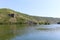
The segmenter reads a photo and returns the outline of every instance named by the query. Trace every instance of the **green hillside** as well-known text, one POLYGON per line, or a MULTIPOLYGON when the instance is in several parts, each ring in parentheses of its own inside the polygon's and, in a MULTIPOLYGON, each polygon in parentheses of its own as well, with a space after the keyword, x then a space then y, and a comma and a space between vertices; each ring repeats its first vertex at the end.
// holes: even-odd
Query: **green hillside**
POLYGON ((46 17, 33 16, 28 15, 20 12, 15 11, 11 9, 5 8, 1 8, 0 11, 0 24, 5 23, 5 24, 8 23, 21 23, 19 24, 24 23, 30 23, 39 24, 52 23, 56 23, 60 21, 60 19, 58 18, 46 17))
POLYGON ((30 21, 36 22, 38 21, 34 19, 28 15, 15 11, 10 9, 5 8, 1 8, 3 9, 0 9, 0 23, 27 23, 25 22, 30 21), (13 16, 14 17, 11 16, 12 14, 13 16))

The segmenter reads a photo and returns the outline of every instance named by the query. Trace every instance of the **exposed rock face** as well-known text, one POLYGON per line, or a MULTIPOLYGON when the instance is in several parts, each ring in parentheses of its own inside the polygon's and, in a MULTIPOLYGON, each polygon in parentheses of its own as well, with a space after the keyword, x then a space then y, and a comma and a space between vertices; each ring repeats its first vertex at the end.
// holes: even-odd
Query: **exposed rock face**
POLYGON ((16 18, 11 18, 10 17, 9 22, 14 23, 15 23, 17 22, 16 18))
POLYGON ((14 14, 7 14, 9 15, 7 16, 14 17, 14 14))
POLYGON ((11 23, 9 22, 14 23, 21 23, 34 24, 45 24, 54 23, 54 24, 58 22, 60 22, 60 18, 56 18, 46 17, 32 16, 30 15, 24 14, 20 12, 15 11, 10 9, 9 9, 4 8, 0 9, 0 23, 11 23))
POLYGON ((14 23, 16 23, 17 22, 16 15, 17 14, 11 13, 7 15, 10 16, 9 22, 14 23))

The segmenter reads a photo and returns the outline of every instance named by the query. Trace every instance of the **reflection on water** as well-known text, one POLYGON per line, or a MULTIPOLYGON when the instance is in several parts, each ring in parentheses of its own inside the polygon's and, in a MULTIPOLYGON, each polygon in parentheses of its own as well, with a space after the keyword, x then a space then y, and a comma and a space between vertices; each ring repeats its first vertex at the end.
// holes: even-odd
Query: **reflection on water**
POLYGON ((12 38, 18 36, 16 35, 21 35, 26 31, 22 31, 25 29, 25 25, 0 25, 0 40, 10 40, 12 38))
POLYGON ((34 25, 30 26, 26 25, 0 25, 0 40, 60 40, 60 25, 52 24, 54 25, 34 25), (39 30, 38 31, 38 29, 39 29, 39 30))

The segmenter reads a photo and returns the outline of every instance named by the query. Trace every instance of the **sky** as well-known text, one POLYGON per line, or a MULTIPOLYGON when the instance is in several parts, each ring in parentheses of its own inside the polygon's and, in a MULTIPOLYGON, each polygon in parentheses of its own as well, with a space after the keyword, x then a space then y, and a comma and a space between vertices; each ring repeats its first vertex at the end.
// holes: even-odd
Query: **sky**
POLYGON ((14 10, 17 11, 27 14, 37 16, 50 17, 56 17, 60 18, 60 0, 0 0, 0 8, 9 8, 14 10))

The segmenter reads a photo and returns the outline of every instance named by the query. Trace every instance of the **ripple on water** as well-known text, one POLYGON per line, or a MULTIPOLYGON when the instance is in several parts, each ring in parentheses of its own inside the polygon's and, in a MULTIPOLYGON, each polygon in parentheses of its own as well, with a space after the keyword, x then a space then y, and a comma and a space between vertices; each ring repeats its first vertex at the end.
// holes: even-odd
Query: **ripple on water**
POLYGON ((43 26, 41 27, 42 26, 32 27, 28 29, 28 31, 27 31, 28 33, 25 34, 21 36, 16 36, 16 38, 13 38, 13 40, 60 40, 60 25, 45 25, 45 27, 43 27, 43 26), (40 28, 40 30, 37 30, 38 28, 40 28), (49 29, 49 28, 52 28, 52 29, 49 29), (55 26, 53 27, 53 26, 55 26), (32 30, 30 31, 30 30, 32 30), (47 27, 46 26, 47 26, 47 27), (46 27, 46 28, 45 28, 46 27), (29 32, 28 32, 29 31, 29 32))

